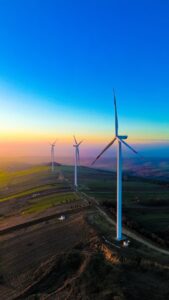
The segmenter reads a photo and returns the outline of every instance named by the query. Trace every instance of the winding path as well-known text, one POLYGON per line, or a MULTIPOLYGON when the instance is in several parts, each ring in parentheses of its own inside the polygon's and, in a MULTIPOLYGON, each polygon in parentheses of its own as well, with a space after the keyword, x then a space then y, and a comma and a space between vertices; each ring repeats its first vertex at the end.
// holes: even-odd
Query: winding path
MULTIPOLYGON (((133 232, 127 228, 123 226, 123 233, 125 234, 129 237, 135 240, 152 249, 162 254, 169 256, 169 250, 167 250, 153 244, 152 242, 133 232)), ((100 205, 98 201, 93 197, 91 197, 87 195, 84 193, 82 193, 83 196, 86 195, 86 197, 92 201, 95 205, 97 209, 105 218, 109 223, 116 227, 116 221, 111 218, 110 217, 104 210, 100 205)))
MULTIPOLYGON (((143 238, 137 234, 136 234, 128 229, 124 227, 123 228, 123 233, 137 241, 152 249, 161 253, 162 254, 169 255, 169 251, 161 248, 155 245, 149 241, 143 238)), ((115 226, 116 226, 116 222, 111 218, 107 215, 107 214, 101 207, 97 205, 98 206, 96 206, 99 211, 105 218, 108 222, 115 226)))

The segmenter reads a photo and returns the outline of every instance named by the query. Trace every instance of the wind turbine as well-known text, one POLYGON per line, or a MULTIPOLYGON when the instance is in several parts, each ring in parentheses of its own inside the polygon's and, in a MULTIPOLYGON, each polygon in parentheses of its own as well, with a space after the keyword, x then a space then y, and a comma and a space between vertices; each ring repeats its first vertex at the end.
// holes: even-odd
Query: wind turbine
POLYGON ((52 143, 50 143, 51 147, 51 171, 54 172, 54 160, 55 162, 54 150, 56 142, 56 140, 52 143))
POLYGON ((77 182, 77 167, 80 160, 80 158, 79 147, 82 142, 81 140, 79 143, 78 143, 75 136, 74 137, 73 135, 75 144, 73 144, 73 147, 75 147, 75 160, 74 175, 74 185, 77 190, 78 185, 77 182))
POLYGON ((129 137, 126 135, 119 135, 118 130, 118 118, 116 102, 116 98, 114 90, 113 89, 114 94, 114 98, 115 116, 115 136, 113 139, 103 150, 96 158, 93 162, 92 165, 96 162, 109 147, 114 144, 115 141, 117 141, 117 214, 116 233, 116 238, 119 242, 120 241, 123 239, 122 234, 122 144, 128 148, 135 153, 137 154, 139 153, 135 150, 127 143, 124 141, 129 137))

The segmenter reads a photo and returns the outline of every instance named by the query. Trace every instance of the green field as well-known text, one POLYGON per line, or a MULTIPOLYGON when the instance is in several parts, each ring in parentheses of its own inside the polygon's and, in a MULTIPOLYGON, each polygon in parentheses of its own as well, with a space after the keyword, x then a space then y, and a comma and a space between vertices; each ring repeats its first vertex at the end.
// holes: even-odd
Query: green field
POLYGON ((147 209, 135 209, 137 210, 131 209, 127 214, 130 219, 131 218, 138 223, 138 224, 152 233, 160 234, 164 232, 168 232, 167 234, 168 236, 169 230, 169 206, 164 208, 160 208, 152 209, 151 207, 147 209))
POLYGON ((18 170, 11 170, 6 169, 1 170, 0 175, 0 205, 6 205, 5 212, 4 214, 1 208, 1 220, 7 215, 5 214, 10 215, 18 213, 23 215, 27 214, 36 213, 44 211, 49 208, 58 205, 58 204, 69 203, 73 201, 77 201, 79 197, 76 193, 72 192, 68 182, 64 178, 60 179, 61 171, 59 167, 56 167, 55 173, 51 173, 51 168, 47 166, 31 166, 26 169, 18 170), (7 204, 10 199, 10 205, 7 204))
POLYGON ((54 207, 59 204, 63 204, 72 202, 80 200, 80 197, 74 192, 68 192, 66 193, 58 193, 54 195, 44 197, 32 204, 25 210, 23 210, 22 214, 26 214, 37 213, 44 211, 49 208, 54 207))
MULTIPOLYGON (((141 178, 125 176, 123 178, 123 203, 124 215, 130 220, 132 220, 137 223, 141 227, 152 233, 159 234, 157 235, 163 234, 169 231, 169 189, 166 182, 163 184, 153 183, 152 180, 141 178)), ((90 196, 94 197, 102 204, 109 204, 109 208, 110 207, 116 208, 116 174, 112 172, 95 169, 89 169, 82 166, 79 171, 79 177, 80 189, 90 196)), ((73 182, 73 167, 65 167, 64 172, 65 172, 65 176, 69 178, 70 182, 73 182)))
MULTIPOLYGON (((129 177, 124 176, 123 181, 123 203, 125 207, 130 207, 139 203, 146 206, 150 205, 153 206, 159 205, 160 206, 169 205, 169 188, 159 184, 151 182, 151 180, 145 180, 141 178, 129 177)), ((114 205, 116 202, 116 174, 108 171, 104 171, 96 169, 92 169, 81 167, 79 171, 79 180, 80 188, 88 194, 96 197, 102 202, 106 200, 112 202, 114 205)), ((62 167, 63 171, 68 179, 73 183, 73 167, 62 167)))
POLYGON ((56 188, 57 184, 53 185, 47 184, 49 185, 43 185, 38 187, 32 188, 22 192, 10 195, 11 196, 3 197, 1 195, 0 202, 3 202, 14 198, 18 198, 31 195, 34 193, 35 193, 35 194, 40 192, 43 191, 56 188))
POLYGON ((56 174, 52 174, 49 167, 47 166, 36 166, 34 167, 30 167, 26 169, 22 170, 14 170, 10 171, 4 170, 0 170, 0 192, 1 198, 4 197, 2 196, 7 197, 11 195, 23 192, 26 190, 40 186, 55 183, 56 181, 56 174))

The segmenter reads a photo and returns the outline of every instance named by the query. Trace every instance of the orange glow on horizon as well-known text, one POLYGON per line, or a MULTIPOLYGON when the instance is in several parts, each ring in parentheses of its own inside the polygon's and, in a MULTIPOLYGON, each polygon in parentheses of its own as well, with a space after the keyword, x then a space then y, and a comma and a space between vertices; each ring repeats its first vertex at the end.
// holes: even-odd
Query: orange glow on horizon
MULTIPOLYGON (((34 132, 21 132, 13 134, 5 133, 5 132, 0 134, 0 143, 7 143, 7 144, 12 142, 15 143, 32 143, 39 144, 51 142, 56 139, 58 144, 59 143, 65 144, 72 143, 73 141, 73 135, 75 134, 76 138, 79 140, 83 140, 87 143, 91 145, 103 143, 110 142, 110 140, 114 138, 114 135, 106 134, 92 134, 88 133, 77 134, 73 133, 72 135, 60 134, 56 133, 46 134, 34 132)), ((165 142, 169 141, 169 138, 166 136, 160 137, 154 136, 156 135, 146 136, 146 138, 143 134, 138 137, 134 136, 135 135, 128 136, 127 142, 128 140, 128 142, 137 144, 157 142, 165 142)))

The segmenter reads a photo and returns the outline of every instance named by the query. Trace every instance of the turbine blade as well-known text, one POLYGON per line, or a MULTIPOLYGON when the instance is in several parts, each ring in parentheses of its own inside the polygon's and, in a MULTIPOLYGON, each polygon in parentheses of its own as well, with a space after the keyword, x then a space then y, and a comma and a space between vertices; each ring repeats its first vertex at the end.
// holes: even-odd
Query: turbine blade
POLYGON ((55 145, 57 140, 57 138, 53 143, 53 145, 55 145))
POLYGON ((142 156, 132 147, 127 143, 125 142, 121 139, 119 139, 123 144, 136 154, 140 156, 142 159, 142 156))
POLYGON ((115 135, 118 136, 118 116, 117 111, 116 98, 114 88, 113 90, 114 96, 114 100, 115 114, 115 135))
POLYGON ((75 143, 77 144, 77 141, 75 136, 73 136, 74 138, 75 143))
POLYGON ((83 141, 83 140, 79 142, 77 146, 79 146, 83 141))
POLYGON ((92 163, 91 165, 93 165, 96 161, 97 160, 101 157, 104 152, 115 142, 116 138, 116 136, 103 150, 96 158, 92 163))

